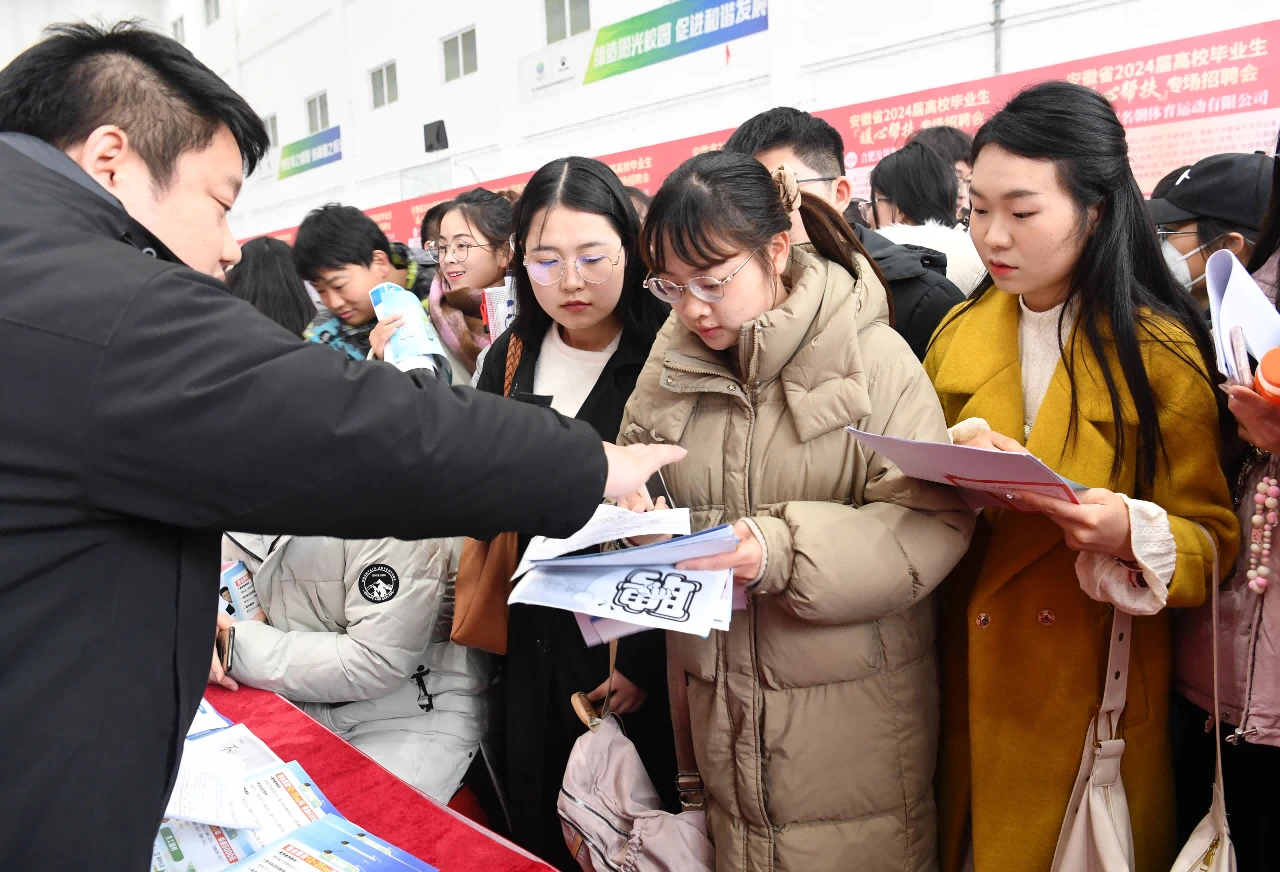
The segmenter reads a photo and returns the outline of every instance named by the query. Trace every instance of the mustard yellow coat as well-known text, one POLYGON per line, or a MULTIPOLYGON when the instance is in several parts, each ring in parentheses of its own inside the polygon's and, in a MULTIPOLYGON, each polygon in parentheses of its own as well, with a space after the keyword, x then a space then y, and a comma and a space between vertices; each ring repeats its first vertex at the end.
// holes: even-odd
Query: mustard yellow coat
MULTIPOLYGON (((1087 726, 1101 700, 1112 608, 1083 594, 1074 569, 1077 554, 1066 547, 1061 529, 1042 515, 988 509, 967 555, 941 589, 942 732, 937 791, 941 869, 954 872, 962 860, 967 822, 971 819, 976 872, 1048 872, 1080 760, 1087 726)), ((1140 329, 1146 370, 1155 391, 1168 462, 1160 462, 1151 500, 1167 510, 1178 553, 1167 605, 1184 608, 1201 603, 1212 575, 1212 550, 1194 523, 1202 524, 1217 541, 1224 572, 1234 564, 1239 531, 1219 459, 1216 396, 1202 374, 1140 329)), ((1171 667, 1170 618, 1168 611, 1134 619, 1127 701, 1121 728, 1126 743, 1122 771, 1132 818, 1138 872, 1167 872, 1176 854, 1171 756, 1166 717, 1171 667)), ((950 426, 967 418, 983 417, 994 430, 1024 443, 1024 420, 1016 296, 992 289, 967 312, 941 327, 925 362, 950 426)), ((1079 415, 1073 442, 1068 435, 1072 392, 1061 360, 1025 446, 1063 476, 1086 485, 1132 494, 1137 442, 1136 413, 1126 393, 1123 406, 1126 454, 1118 481, 1111 478, 1115 429, 1110 402, 1098 363, 1082 338, 1066 345, 1075 362, 1079 415)), ((1151 327, 1199 365, 1200 353, 1185 330, 1162 322, 1151 327)), ((1112 357, 1111 368, 1123 392, 1119 363, 1112 357)))

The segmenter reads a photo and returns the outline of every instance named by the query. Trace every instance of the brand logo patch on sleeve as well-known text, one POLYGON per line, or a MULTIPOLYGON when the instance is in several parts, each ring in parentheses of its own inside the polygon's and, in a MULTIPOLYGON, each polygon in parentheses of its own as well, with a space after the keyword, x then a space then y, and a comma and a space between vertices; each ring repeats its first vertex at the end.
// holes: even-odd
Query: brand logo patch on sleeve
POLYGON ((399 586, 398 576, 394 569, 388 565, 380 563, 370 565, 363 570, 359 578, 358 584, 361 595, 370 603, 379 604, 392 600, 398 592, 399 586))

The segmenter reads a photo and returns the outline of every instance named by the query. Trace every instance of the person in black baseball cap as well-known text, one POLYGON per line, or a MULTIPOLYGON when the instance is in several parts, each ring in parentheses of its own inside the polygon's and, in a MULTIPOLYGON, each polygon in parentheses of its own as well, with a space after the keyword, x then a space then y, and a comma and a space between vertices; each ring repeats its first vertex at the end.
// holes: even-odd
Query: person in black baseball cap
POLYGON ((1229 153, 1204 158, 1181 173, 1173 186, 1148 202, 1152 218, 1157 227, 1166 261, 1177 280, 1202 303, 1207 304, 1207 297, 1202 284, 1206 260, 1215 251, 1226 248, 1246 263, 1250 259, 1267 206, 1271 190, 1272 160, 1268 155, 1229 153))

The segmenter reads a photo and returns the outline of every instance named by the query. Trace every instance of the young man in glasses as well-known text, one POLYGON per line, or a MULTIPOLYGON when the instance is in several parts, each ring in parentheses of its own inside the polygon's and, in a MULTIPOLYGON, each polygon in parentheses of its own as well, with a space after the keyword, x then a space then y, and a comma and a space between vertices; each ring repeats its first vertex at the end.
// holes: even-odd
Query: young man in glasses
MULTIPOLYGON (((378 323, 369 292, 380 283, 391 282, 407 289, 424 301, 429 295, 431 276, 425 264, 419 262, 408 247, 401 243, 391 243, 373 220, 354 207, 331 203, 309 213, 298 230, 293 251, 295 265, 301 277, 313 286, 324 304, 304 334, 306 340, 328 345, 357 360, 369 358, 371 348, 370 335, 378 323)), ((447 381, 452 380, 452 367, 444 356, 432 355, 437 371, 447 381)))
MULTIPOLYGON (((822 198, 843 213, 852 201, 852 185, 844 173, 844 144, 840 133, 828 123, 808 113, 789 107, 779 107, 756 115, 738 128, 725 144, 724 150, 754 156, 771 170, 786 162, 796 175, 802 193, 822 198)), ((865 226, 853 225, 856 235, 887 279, 894 304, 895 327, 922 361, 933 331, 951 308, 965 299, 961 291, 945 277, 946 255, 920 246, 896 245, 865 226)), ((809 242, 798 216, 793 220, 792 239, 797 245, 809 242)))

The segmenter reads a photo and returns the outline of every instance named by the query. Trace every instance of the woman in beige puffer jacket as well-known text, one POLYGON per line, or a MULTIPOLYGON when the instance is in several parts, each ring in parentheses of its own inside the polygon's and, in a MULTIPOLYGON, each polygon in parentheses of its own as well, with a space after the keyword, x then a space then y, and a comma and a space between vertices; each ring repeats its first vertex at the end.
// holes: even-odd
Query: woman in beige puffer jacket
POLYGON ((933 776, 939 723, 932 592, 966 550, 974 519, 952 490, 905 477, 887 459, 862 448, 844 426, 905 438, 945 442, 948 434, 935 392, 906 342, 893 330, 885 287, 838 214, 810 197, 799 206, 816 253, 789 246, 790 213, 800 195, 786 166, 773 175, 745 156, 711 152, 690 160, 668 178, 653 203, 641 238, 654 292, 673 303, 675 313, 655 344, 624 415, 619 441, 677 443, 691 454, 663 474, 675 505, 691 508, 695 530, 733 522, 741 544, 732 555, 693 563, 687 568, 732 568, 748 605, 733 615, 732 628, 706 638, 669 633, 670 655, 686 675, 696 758, 708 795, 709 826, 720 870, 933 870, 937 866, 933 776))

